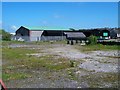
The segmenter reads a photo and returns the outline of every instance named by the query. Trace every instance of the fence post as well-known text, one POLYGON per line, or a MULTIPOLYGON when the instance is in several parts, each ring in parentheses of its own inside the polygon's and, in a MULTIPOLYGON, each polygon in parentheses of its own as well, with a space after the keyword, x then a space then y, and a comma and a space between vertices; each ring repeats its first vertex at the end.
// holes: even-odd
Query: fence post
POLYGON ((71 40, 71 45, 73 45, 73 40, 71 40))
POLYGON ((69 40, 67 40, 67 44, 69 44, 69 40))

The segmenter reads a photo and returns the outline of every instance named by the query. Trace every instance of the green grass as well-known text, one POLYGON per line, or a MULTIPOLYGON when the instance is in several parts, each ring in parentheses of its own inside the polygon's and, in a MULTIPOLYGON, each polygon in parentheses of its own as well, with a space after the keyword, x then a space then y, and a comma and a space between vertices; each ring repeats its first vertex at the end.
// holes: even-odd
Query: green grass
POLYGON ((42 45, 46 45, 49 44, 47 45, 54 44, 66 44, 66 41, 64 40, 60 41, 41 41, 29 42, 32 44, 42 45))
POLYGON ((30 49, 20 48, 2 48, 2 59, 5 60, 3 59, 11 61, 9 60, 12 60, 13 61, 17 59, 17 60, 26 58, 26 54, 29 53, 30 54, 31 53, 35 53, 36 51, 31 49, 30 51, 30 49))
POLYGON ((54 71, 64 69, 66 68, 69 68, 70 66, 69 60, 68 60, 65 58, 61 58, 61 57, 57 59, 56 60, 53 56, 47 55, 49 56, 43 56, 38 59, 37 59, 31 62, 34 62, 36 64, 33 64, 34 69, 35 68, 43 67, 47 69, 48 70, 56 70, 54 71), (62 63, 59 63, 60 62, 62 63), (37 64, 37 67, 36 66, 37 64))
POLYGON ((33 45, 31 44, 36 45, 44 45, 57 44, 66 44, 66 41, 64 40, 60 41, 35 41, 31 42, 17 41, 0 41, 4 47, 5 46, 12 44, 28 44, 29 46, 29 44, 33 45))
MULTIPOLYGON (((20 71, 25 70, 33 70, 38 71, 39 69, 43 69, 47 71, 53 71, 51 72, 56 71, 56 72, 62 70, 63 70, 70 67, 70 65, 69 60, 65 60, 64 58, 60 58, 56 60, 51 56, 44 56, 39 58, 33 57, 29 58, 29 59, 17 61, 17 59, 10 65, 12 66, 8 65, 3 65, 3 73, 4 73, 6 74, 3 74, 3 80, 9 80, 18 79, 27 78, 25 73, 23 72, 23 74, 19 75, 21 74, 15 74, 14 76, 13 72, 14 73, 18 72, 16 71, 20 69, 20 71), (62 62, 63 63, 58 63, 58 62, 62 62), (6 73, 4 72, 8 72, 6 73), (11 72, 13 73, 10 73, 11 72), (24 75, 25 74, 25 77, 24 75)), ((31 75, 32 75, 32 72, 28 73, 31 75)))
MULTIPOLYGON (((27 74, 24 72, 18 72, 19 69, 23 70, 22 69, 22 67, 20 67, 26 63, 28 59, 26 58, 29 58, 25 55, 28 53, 33 53, 36 51, 32 50, 31 50, 23 48, 3 48, 2 51, 2 60, 3 62, 7 62, 7 64, 4 64, 2 67, 2 71, 3 69, 2 74, 3 72, 2 76, 3 80, 8 81, 6 80, 21 79, 26 78, 30 75, 28 74, 27 74)), ((24 66, 23 68, 25 68, 24 66)))
POLYGON ((2 34, 2 29, 0 29, 0 34, 2 34))
POLYGON ((69 68, 67 71, 68 77, 69 79, 74 80, 78 80, 78 78, 75 73, 75 68, 69 68))
POLYGON ((28 42, 18 41, 2 41, 2 45, 6 45, 13 44, 23 44, 28 42))
POLYGON ((109 87, 116 88, 118 87, 118 74, 116 73, 112 73, 108 72, 110 73, 97 73, 83 76, 82 77, 83 80, 87 81, 90 86, 90 88, 96 88, 105 86, 105 83, 109 83, 113 85, 109 87), (104 83, 103 84, 103 82, 104 82, 104 83))
POLYGON ((24 79, 32 76, 26 73, 14 72, 15 73, 11 72, 8 73, 3 73, 2 76, 3 80, 6 81, 19 79, 24 79))
POLYGON ((107 45, 98 44, 94 45, 88 45, 82 46, 76 45, 74 46, 75 48, 84 52, 89 51, 94 51, 101 50, 105 51, 114 50, 120 50, 120 47, 117 45, 107 45))
POLYGON ((3 62, 7 62, 7 64, 4 64, 2 68, 3 70, 3 80, 8 81, 8 80, 19 79, 26 78, 30 75, 29 74, 32 75, 32 71, 31 73, 30 71, 27 76, 25 72, 22 71, 27 71, 34 70, 36 71, 43 68, 44 70, 51 71, 57 71, 65 69, 70 67, 70 63, 68 59, 61 57, 56 59, 54 55, 48 55, 39 57, 26 55, 27 54, 35 53, 39 52, 37 50, 33 50, 25 48, 9 48, 5 47, 7 48, 3 48, 2 56, 3 62), (19 70, 19 74, 18 72, 19 70))

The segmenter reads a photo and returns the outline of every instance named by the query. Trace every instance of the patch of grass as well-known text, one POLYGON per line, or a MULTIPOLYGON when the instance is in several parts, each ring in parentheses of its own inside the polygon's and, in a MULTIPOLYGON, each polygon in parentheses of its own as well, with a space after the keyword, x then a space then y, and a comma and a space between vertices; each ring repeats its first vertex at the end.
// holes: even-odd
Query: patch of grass
POLYGON ((118 58, 119 60, 120 56, 107 56, 105 57, 112 58, 118 58))
POLYGON ((2 41, 2 45, 5 46, 12 44, 27 44, 29 42, 19 41, 2 41))
POLYGON ((76 74, 75 73, 75 68, 69 68, 67 71, 68 78, 72 80, 78 80, 78 78, 76 74))
POLYGON ((25 58, 27 53, 34 53, 35 51, 36 50, 32 50, 28 49, 30 50, 23 48, 3 48, 2 51, 2 59, 5 60, 3 59, 11 61, 10 60, 12 60, 12 61, 18 59, 16 60, 23 59, 25 58))
POLYGON ((83 79, 88 82, 88 83, 90 86, 90 88, 95 88, 102 87, 106 87, 104 85, 108 83, 112 84, 110 85, 113 85, 108 87, 117 88, 118 86, 118 74, 116 73, 97 73, 93 74, 82 76, 82 80, 83 79))
POLYGON ((70 67, 75 67, 75 62, 71 60, 70 61, 70 67))
POLYGON ((3 73, 2 75, 3 81, 6 81, 19 79, 24 79, 30 77, 32 76, 26 73, 19 73, 21 72, 17 73, 19 72, 13 73, 9 72, 11 73, 3 73))
POLYGON ((49 70, 61 70, 62 69, 69 68, 70 67, 69 63, 70 64, 69 62, 70 61, 65 58, 60 58, 56 59, 51 55, 47 55, 49 56, 43 56, 39 58, 35 59, 34 59, 31 61, 29 61, 33 63, 32 66, 32 67, 36 68, 40 67, 38 68, 43 67, 49 70), (62 63, 59 63, 60 62, 62 63))
POLYGON ((95 45, 90 45, 80 46, 76 45, 75 48, 82 51, 82 52, 91 51, 104 50, 102 51, 115 50, 120 50, 119 46, 117 45, 107 45, 97 44, 95 45))
POLYGON ((57 44, 66 44, 66 41, 65 40, 61 40, 59 41, 40 41, 30 42, 31 44, 44 45, 57 44))
POLYGON ((78 76, 76 74, 77 68, 78 70, 78 66, 80 62, 81 61, 76 61, 70 60, 70 67, 67 69, 66 70, 67 74, 69 79, 74 80, 78 80, 78 76))
MULTIPOLYGON (((5 60, 4 62, 8 61, 8 63, 4 65, 3 66, 3 79, 6 80, 18 79, 27 78, 25 74, 25 77, 23 72, 22 74, 17 73, 17 71, 28 70, 39 70, 40 68, 44 68, 44 70, 53 71, 57 71, 65 69, 70 67, 70 63, 68 59, 66 58, 61 57, 56 59, 54 55, 49 55, 38 57, 33 56, 29 56, 25 55, 28 54, 36 52, 36 51, 28 49, 22 48, 3 48, 3 60, 5 60)), ((31 76, 31 73, 30 74, 31 76)))

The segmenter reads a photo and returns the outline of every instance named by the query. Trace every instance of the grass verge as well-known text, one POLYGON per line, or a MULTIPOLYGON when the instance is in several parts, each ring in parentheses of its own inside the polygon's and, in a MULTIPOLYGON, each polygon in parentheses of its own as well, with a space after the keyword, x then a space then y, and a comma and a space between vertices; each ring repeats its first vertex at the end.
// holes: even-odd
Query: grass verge
POLYGON ((103 50, 103 51, 116 50, 120 50, 120 47, 117 45, 107 45, 97 44, 95 45, 87 45, 83 46, 75 45, 75 48, 82 51, 82 52, 91 51, 103 50))

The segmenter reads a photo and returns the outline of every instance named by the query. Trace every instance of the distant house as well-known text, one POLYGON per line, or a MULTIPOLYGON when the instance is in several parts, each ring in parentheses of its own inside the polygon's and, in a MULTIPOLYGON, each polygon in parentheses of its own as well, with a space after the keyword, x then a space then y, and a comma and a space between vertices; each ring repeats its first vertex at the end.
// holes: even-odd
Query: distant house
POLYGON ((105 29, 92 29, 90 30, 80 30, 78 31, 83 32, 86 36, 87 37, 91 36, 92 35, 96 36, 98 39, 110 39, 110 31, 105 29))
POLYGON ((115 29, 109 29, 110 35, 111 40, 112 39, 116 39, 117 37, 117 30, 115 29))
POLYGON ((69 29, 61 28, 57 28, 53 27, 55 28, 49 27, 27 27, 21 26, 16 32, 16 34, 14 38, 14 40, 25 41, 40 41, 55 40, 62 40, 66 38, 64 32, 65 31, 72 31, 69 29))

